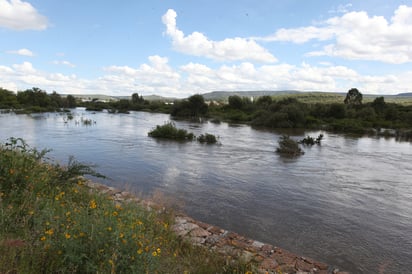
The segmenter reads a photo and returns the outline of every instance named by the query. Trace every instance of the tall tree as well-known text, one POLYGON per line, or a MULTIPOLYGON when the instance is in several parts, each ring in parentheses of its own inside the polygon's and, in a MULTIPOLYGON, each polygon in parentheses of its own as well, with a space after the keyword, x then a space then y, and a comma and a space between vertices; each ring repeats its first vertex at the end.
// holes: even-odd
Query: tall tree
POLYGON ((348 105, 361 105, 362 103, 363 96, 359 91, 357 88, 351 88, 348 92, 345 99, 344 98, 344 103, 348 105))

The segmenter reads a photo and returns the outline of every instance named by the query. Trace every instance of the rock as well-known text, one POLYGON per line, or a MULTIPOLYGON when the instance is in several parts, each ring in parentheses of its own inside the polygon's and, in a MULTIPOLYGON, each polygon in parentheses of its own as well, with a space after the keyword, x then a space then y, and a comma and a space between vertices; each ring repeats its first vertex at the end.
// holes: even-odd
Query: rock
POLYGON ((197 227, 190 231, 189 235, 193 237, 206 237, 210 235, 211 235, 211 233, 207 231, 200 227, 197 227))
POLYGON ((184 224, 177 225, 173 225, 172 229, 173 229, 178 236, 184 236, 186 235, 194 229, 199 228, 201 228, 195 224, 191 223, 182 223, 184 224))
POLYGON ((261 242, 257 241, 253 241, 252 243, 252 247, 256 248, 257 249, 261 249, 265 244, 261 242))
POLYGON ((187 223, 187 219, 183 217, 178 216, 178 217, 175 218, 175 224, 178 225, 182 224, 187 223))
POLYGON ((277 269, 275 268, 279 266, 278 262, 274 259, 267 258, 263 260, 260 264, 260 268, 266 270, 272 270, 277 269))
POLYGON ((252 260, 255 256, 255 254, 251 252, 247 251, 243 251, 240 256, 240 258, 244 263, 248 263, 252 261, 252 260))
POLYGON ((224 234, 225 232, 225 230, 219 228, 214 226, 209 226, 211 227, 207 228, 207 230, 214 234, 224 234))
POLYGON ((206 239, 202 237, 191 237, 190 240, 191 243, 197 245, 201 245, 205 243, 206 239))

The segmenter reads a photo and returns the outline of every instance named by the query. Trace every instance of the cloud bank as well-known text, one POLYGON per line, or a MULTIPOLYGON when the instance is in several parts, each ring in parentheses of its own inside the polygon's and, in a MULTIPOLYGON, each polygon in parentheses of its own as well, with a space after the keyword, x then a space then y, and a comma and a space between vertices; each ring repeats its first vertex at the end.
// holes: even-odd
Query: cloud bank
POLYGON ((278 30, 272 35, 264 37, 255 37, 254 40, 273 41, 281 41, 299 44, 308 42, 312 40, 325 41, 333 41, 318 51, 307 52, 307 56, 326 56, 339 57, 354 60, 369 60, 378 61, 395 64, 400 64, 412 62, 412 7, 401 5, 395 11, 393 16, 389 21, 381 16, 374 16, 370 17, 366 12, 348 12, 339 17, 334 17, 322 22, 317 26, 310 26, 298 28, 287 29, 283 28, 278 30))
POLYGON ((178 29, 176 22, 177 13, 173 9, 169 9, 162 17, 162 21, 166 28, 166 33, 172 40, 172 44, 174 49, 179 52, 191 55, 205 57, 220 61, 241 61, 246 60, 269 63, 276 62, 276 58, 264 48, 251 39, 239 38, 228 38, 221 41, 212 41, 202 33, 196 32, 186 36, 182 31, 178 29))
POLYGON ((15 30, 42 30, 46 29, 48 25, 47 18, 37 12, 37 11, 30 3, 19 0, 0 0, 0 27, 15 30))

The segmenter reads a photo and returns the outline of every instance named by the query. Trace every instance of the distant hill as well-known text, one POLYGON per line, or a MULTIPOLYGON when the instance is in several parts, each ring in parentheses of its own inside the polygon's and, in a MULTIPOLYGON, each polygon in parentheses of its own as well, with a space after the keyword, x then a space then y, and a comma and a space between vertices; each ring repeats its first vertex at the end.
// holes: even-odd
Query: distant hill
POLYGON ((408 97, 412 96, 412 92, 408 92, 410 93, 402 93, 395 95, 397 96, 404 97, 408 97))
POLYGON ((171 97, 164 97, 156 95, 146 95, 148 96, 143 96, 144 99, 150 101, 159 101, 168 102, 172 102, 179 99, 171 97))
POLYGON ((202 94, 205 100, 215 100, 217 101, 222 100, 226 100, 230 96, 235 96, 235 95, 243 97, 256 97, 268 95, 268 96, 281 95, 287 95, 298 94, 302 92, 294 90, 274 91, 267 91, 263 90, 261 91, 215 91, 208 93, 202 94))

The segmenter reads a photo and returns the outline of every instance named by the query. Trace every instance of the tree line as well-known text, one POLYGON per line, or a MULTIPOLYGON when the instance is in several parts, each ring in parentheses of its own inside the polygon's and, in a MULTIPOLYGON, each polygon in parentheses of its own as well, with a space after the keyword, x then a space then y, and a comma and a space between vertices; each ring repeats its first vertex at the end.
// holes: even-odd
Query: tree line
POLYGON ((22 91, 15 93, 6 89, 0 88, 0 109, 24 110, 27 112, 36 112, 57 111, 66 108, 72 108, 76 107, 76 100, 74 96, 70 95, 63 97, 56 92, 49 94, 45 91, 35 87, 22 91))

